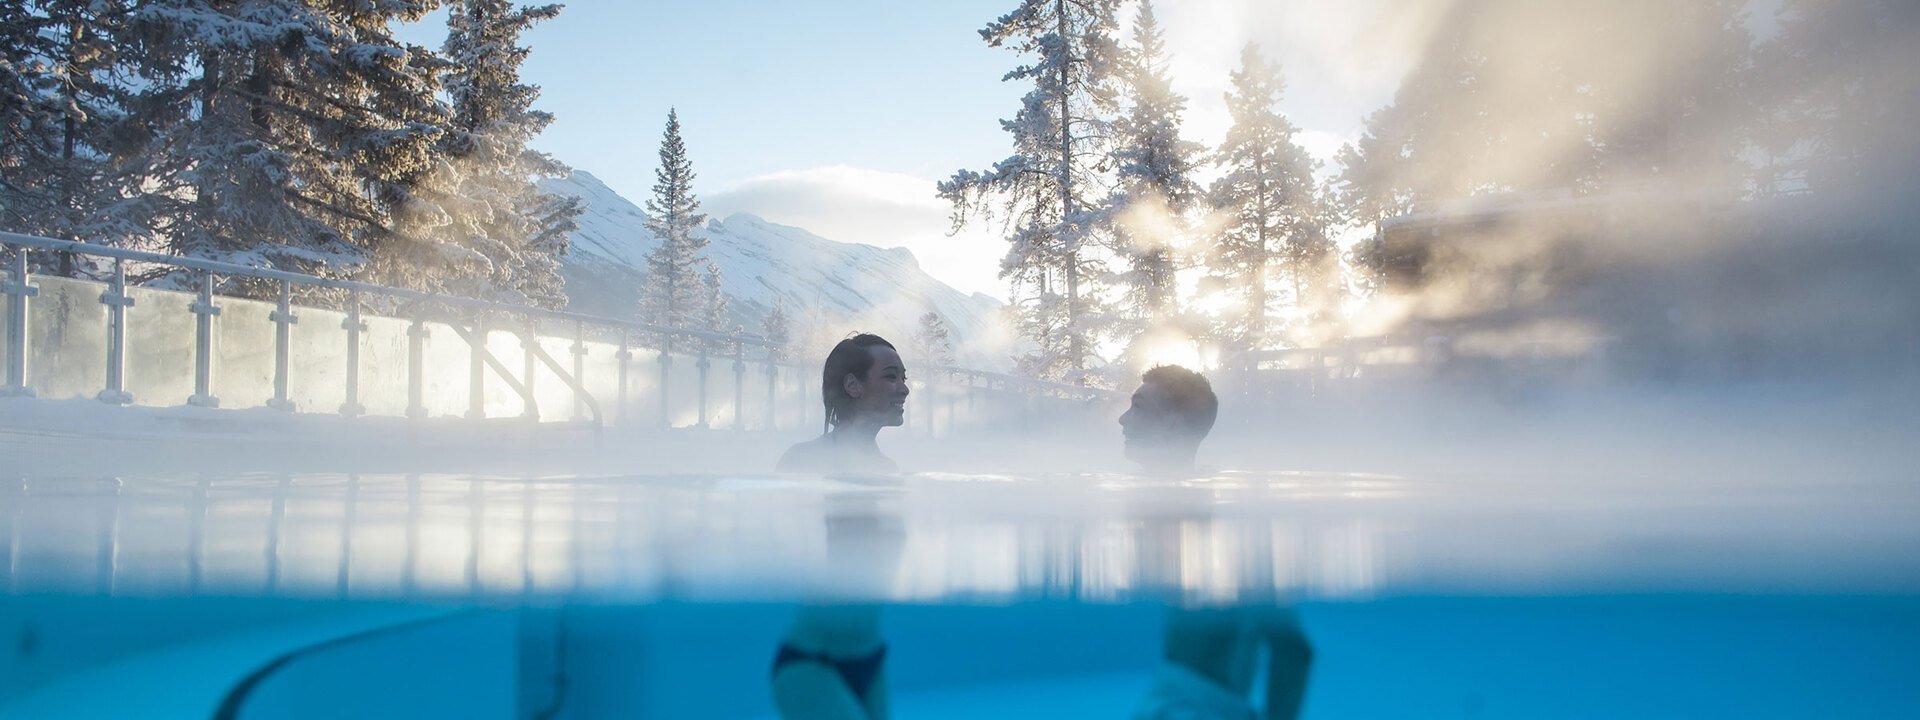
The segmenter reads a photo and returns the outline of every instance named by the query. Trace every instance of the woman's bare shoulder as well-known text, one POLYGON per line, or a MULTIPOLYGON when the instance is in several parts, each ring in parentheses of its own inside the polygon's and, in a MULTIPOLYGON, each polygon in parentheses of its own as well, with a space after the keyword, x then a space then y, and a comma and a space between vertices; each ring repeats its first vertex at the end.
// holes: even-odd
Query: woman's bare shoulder
POLYGON ((832 462, 831 449, 828 445, 829 436, 823 435, 814 439, 794 444, 785 451, 775 467, 777 472, 824 472, 832 470, 832 462))

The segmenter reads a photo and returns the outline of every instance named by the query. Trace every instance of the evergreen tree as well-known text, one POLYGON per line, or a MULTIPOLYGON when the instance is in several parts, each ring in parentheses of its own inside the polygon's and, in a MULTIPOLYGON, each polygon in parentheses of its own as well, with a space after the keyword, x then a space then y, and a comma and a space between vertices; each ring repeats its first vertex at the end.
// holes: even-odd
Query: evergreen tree
POLYGON ((1003 79, 1033 83, 1014 119, 1002 125, 1013 137, 1014 153, 985 172, 962 170, 938 186, 942 197, 953 203, 956 228, 977 215, 1005 214, 1011 247, 1002 261, 1001 277, 1010 279, 1016 328, 1035 348, 1015 361, 1020 371, 1040 377, 1085 383, 1095 381, 1096 347, 1110 324, 1101 283, 1107 269, 1098 251, 1106 194, 1100 173, 1115 99, 1113 89, 1119 51, 1112 39, 1118 0, 1023 0, 1018 8, 984 27, 980 34, 992 47, 1007 47, 1036 59, 1013 69, 1003 79))
POLYGON ((1127 289, 1126 313, 1137 325, 1170 323, 1178 309, 1175 274, 1180 262, 1174 240, 1186 230, 1188 215, 1201 191, 1191 177, 1201 146, 1180 138, 1180 124, 1187 99, 1173 91, 1167 74, 1164 41, 1150 1, 1142 0, 1133 30, 1133 44, 1123 53, 1124 85, 1127 111, 1115 125, 1118 191, 1109 203, 1114 228, 1113 239, 1117 251, 1131 267, 1121 278, 1127 289))
POLYGON ((929 311, 919 317, 918 325, 912 336, 914 348, 917 352, 921 363, 931 366, 951 367, 955 365, 954 351, 948 327, 944 320, 937 312, 929 311))
POLYGON ((23 233, 64 236, 56 183, 48 181, 57 176, 61 161, 61 145, 69 119, 60 98, 64 74, 59 68, 59 58, 65 56, 58 39, 61 35, 54 19, 35 3, 0 3, 0 124, 0 185, 0 225, 23 233))
POLYGON ((791 321, 784 307, 784 300, 776 299, 774 304, 768 311, 761 322, 760 331, 761 336, 774 345, 776 355, 784 357, 793 340, 791 321))
POLYGON ((642 290, 641 310, 644 318, 653 323, 674 327, 692 327, 699 321, 702 304, 700 272, 707 240, 695 233, 707 216, 698 212, 699 204, 691 189, 694 174, 681 137, 677 111, 670 110, 659 153, 661 164, 657 171, 653 197, 645 204, 649 213, 647 225, 659 244, 647 255, 648 279, 642 290))
MULTIPOLYGON (((724 293, 722 273, 718 265, 710 261, 705 261, 701 279, 702 300, 701 309, 701 328, 714 333, 730 333, 733 327, 729 320, 729 306, 728 299, 724 293)), ((711 343, 708 350, 719 352, 727 349, 711 343)))
POLYGON ((1294 141, 1298 129, 1276 109, 1285 85, 1278 65, 1264 59, 1251 43, 1243 49, 1240 69, 1231 74, 1232 89, 1225 97, 1232 123, 1216 156, 1224 174, 1212 184, 1208 196, 1219 228, 1210 262, 1212 274, 1223 281, 1227 292, 1236 293, 1241 316, 1227 319, 1224 338, 1242 347, 1257 349, 1270 344, 1270 313, 1277 294, 1270 285, 1274 271, 1283 269, 1291 281, 1291 302, 1306 313, 1324 312, 1328 298, 1318 290, 1327 284, 1328 267, 1336 261, 1312 175, 1316 162, 1294 141))
POLYGON ((427 49, 398 43, 389 31, 392 22, 418 20, 439 3, 429 0, 342 4, 320 0, 257 0, 240 4, 207 0, 154 0, 141 4, 131 17, 143 45, 154 52, 148 63, 163 85, 155 89, 173 102, 145 119, 158 129, 144 176, 158 199, 146 225, 164 233, 176 254, 329 274, 347 274, 395 238, 397 225, 433 224, 446 211, 416 196, 415 188, 431 174, 448 112, 435 96, 443 64, 427 49))
POLYGON ((521 35, 535 23, 557 16, 558 4, 515 9, 507 0, 455 0, 448 17, 449 33, 442 52, 450 66, 442 77, 452 104, 448 128, 441 141, 434 172, 415 187, 415 195, 444 212, 404 214, 401 230, 375 261, 381 277, 388 282, 501 301, 559 308, 566 300, 557 269, 580 208, 578 199, 541 193, 536 184, 538 178, 563 176, 568 169, 547 155, 531 150, 527 144, 554 120, 550 113, 531 109, 540 89, 520 82, 519 69, 530 51, 518 44, 521 35))
MULTIPOLYGON (((132 60, 122 56, 126 33, 127 3, 120 0, 39 0, 0 7, 0 113, 0 225, 23 233, 124 245, 133 233, 120 219, 124 200, 138 195, 138 179, 122 171, 114 158, 140 153, 141 125, 128 114, 136 93, 130 75, 132 60)), ((60 253, 50 262, 43 260, 39 271, 71 276, 79 272, 72 254, 60 253)))

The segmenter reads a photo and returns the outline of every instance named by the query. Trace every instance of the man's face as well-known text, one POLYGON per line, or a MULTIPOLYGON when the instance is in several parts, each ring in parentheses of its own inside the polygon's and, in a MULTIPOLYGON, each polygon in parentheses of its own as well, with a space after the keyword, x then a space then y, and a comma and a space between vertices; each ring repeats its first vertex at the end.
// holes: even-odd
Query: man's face
POLYGON ((1153 463, 1162 459, 1171 452, 1190 451, 1189 446, 1194 444, 1183 426, 1182 420, 1171 403, 1166 389, 1155 383, 1148 382, 1141 385, 1132 396, 1130 408, 1118 418, 1123 431, 1126 457, 1137 462, 1153 463))

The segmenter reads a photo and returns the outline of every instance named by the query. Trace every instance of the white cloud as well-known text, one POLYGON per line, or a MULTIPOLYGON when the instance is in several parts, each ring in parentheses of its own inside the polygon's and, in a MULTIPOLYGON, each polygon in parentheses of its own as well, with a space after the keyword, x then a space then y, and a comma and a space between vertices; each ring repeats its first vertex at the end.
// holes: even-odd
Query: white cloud
POLYGON ((1005 285, 996 278, 1005 243, 988 227, 971 227, 950 237, 949 205, 937 196, 933 179, 841 165, 778 172, 750 177, 702 200, 707 211, 719 218, 738 211, 752 213, 773 222, 796 226, 832 240, 910 249, 928 274, 964 292, 979 292, 1005 299, 1005 285))

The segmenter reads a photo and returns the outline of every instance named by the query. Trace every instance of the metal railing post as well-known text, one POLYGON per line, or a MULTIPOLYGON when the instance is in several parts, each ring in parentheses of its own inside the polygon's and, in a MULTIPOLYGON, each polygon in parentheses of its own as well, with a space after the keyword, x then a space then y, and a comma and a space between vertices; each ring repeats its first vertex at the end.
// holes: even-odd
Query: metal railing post
POLYGON ((486 344, 488 333, 484 319, 476 317, 473 324, 474 339, 470 344, 470 390, 469 407, 466 416, 471 419, 485 418, 484 396, 486 344))
POLYGON ((767 430, 772 431, 777 429, 777 420, 776 401, 778 378, 778 356, 777 349, 769 345, 766 363, 767 389, 767 406, 766 410, 767 430))
POLYGON ((28 250, 23 246, 14 253, 9 278, 0 282, 0 294, 8 295, 8 330, 5 349, 6 357, 6 385, 0 388, 0 396, 33 396, 36 392, 26 383, 28 335, 27 331, 29 298, 35 297, 40 290, 30 282, 28 274, 28 250))
POLYGON ((659 374, 658 394, 659 398, 659 426, 664 429, 671 427, 671 423, 668 382, 670 373, 672 342, 672 337, 668 335, 658 356, 659 374))
MULTIPOLYGON (((950 436, 953 432, 955 424, 955 392, 950 391, 944 395, 943 399, 946 411, 946 429, 950 436)), ((950 381, 955 379, 951 371, 949 371, 948 377, 950 381)), ((952 390, 957 390, 958 382, 950 383, 955 386, 952 390)))
POLYGON ((134 299, 127 295, 123 260, 116 258, 112 277, 107 290, 103 291, 99 297, 99 302, 107 307, 108 315, 105 382, 106 386, 97 396, 99 400, 112 404, 129 404, 134 399, 124 388, 125 350, 125 309, 135 304, 134 299))
POLYGON ((631 408, 629 400, 628 364, 631 358, 629 331, 622 329, 620 337, 619 348, 615 355, 618 367, 618 390, 617 405, 621 424, 626 425, 631 408))
POLYGON ((349 291, 346 318, 342 321, 341 328, 346 331, 346 363, 344 400, 339 410, 342 415, 350 418, 365 414, 365 408, 359 403, 360 341, 361 334, 368 326, 361 316, 361 306, 358 291, 349 291))
POLYGON ((525 393, 523 404, 522 417, 533 420, 537 422, 539 418, 534 398, 537 363, 536 351, 538 340, 538 325, 534 320, 527 320, 526 332, 518 336, 523 352, 523 382, 525 393))
POLYGON ((195 316, 195 373, 194 377, 195 393, 188 400, 188 404, 200 407, 218 408, 219 399, 213 395, 211 387, 214 358, 212 346, 213 318, 221 314, 221 308, 214 303, 212 293, 214 277, 211 272, 202 273, 200 287, 196 299, 189 304, 189 309, 195 316))
POLYGON ((573 359, 574 399, 571 419, 576 422, 586 419, 584 396, 584 361, 589 352, 584 340, 585 332, 583 322, 575 321, 575 337, 572 349, 573 359))
POLYGON ((297 409, 289 397, 290 377, 290 328, 299 321, 291 306, 291 282, 282 280, 276 309, 269 313, 269 319, 275 323, 275 358, 274 397, 267 402, 269 407, 290 412, 297 409))
POLYGON ((424 344, 431 334, 424 319, 414 318, 407 331, 408 339, 408 403, 405 417, 416 420, 424 419, 429 415, 424 403, 424 344))
POLYGON ((709 427, 708 408, 708 381, 710 364, 706 340, 701 340, 696 366, 698 373, 697 406, 697 426, 703 429, 709 427))
POLYGON ((746 365, 743 359, 743 349, 737 337, 733 342, 734 350, 733 366, 735 385, 734 427, 736 431, 743 431, 745 427, 744 396, 744 378, 746 370, 746 365))
POLYGON ((796 389, 797 401, 796 406, 798 413, 798 423, 802 428, 806 427, 811 414, 808 406, 809 392, 805 374, 801 373, 796 389))

